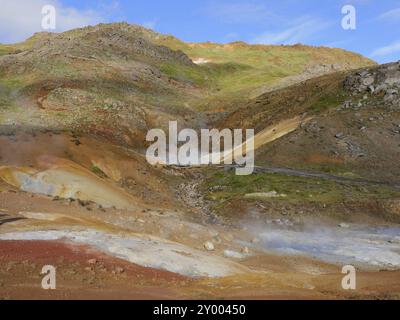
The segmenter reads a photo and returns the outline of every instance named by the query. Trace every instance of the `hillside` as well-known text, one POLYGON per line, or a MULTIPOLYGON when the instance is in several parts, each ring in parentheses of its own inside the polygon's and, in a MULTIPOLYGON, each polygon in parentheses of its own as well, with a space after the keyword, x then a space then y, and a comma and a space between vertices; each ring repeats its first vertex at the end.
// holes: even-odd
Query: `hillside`
POLYGON ((312 79, 290 87, 262 95, 251 101, 245 106, 234 112, 220 123, 220 127, 255 127, 257 132, 270 125, 295 116, 312 117, 311 121, 304 123, 300 129, 261 150, 257 158, 260 164, 278 164, 300 168, 311 168, 332 173, 351 173, 377 180, 397 181, 400 168, 396 163, 400 150, 397 145, 400 121, 398 89, 400 85, 400 63, 395 63, 376 67, 363 69, 352 73, 337 73, 312 79))
POLYGON ((289 46, 257 45, 250 45, 243 42, 234 42, 226 44, 210 43, 185 43, 171 36, 156 35, 152 34, 152 38, 158 43, 186 53, 192 60, 211 72, 216 92, 213 93, 213 98, 210 102, 212 109, 218 106, 231 110, 247 99, 256 97, 265 92, 309 79, 320 75, 359 68, 373 65, 374 62, 360 55, 340 49, 336 49, 324 47, 313 47, 300 44, 289 46), (230 104, 225 101, 230 100, 230 104))
POLYGON ((234 173, 224 174, 219 173, 209 176, 204 186, 209 198, 215 202, 216 209, 231 216, 240 215, 244 212, 258 211, 263 216, 280 216, 282 211, 286 217, 295 217, 298 212, 314 216, 335 217, 342 219, 358 220, 357 216, 367 214, 373 219, 379 217, 399 222, 399 202, 400 150, 399 146, 400 128, 399 90, 400 86, 400 62, 310 79, 299 84, 262 95, 252 100, 220 122, 219 127, 242 127, 256 129, 256 174, 250 177, 241 178, 235 177, 234 173), (303 120, 287 133, 280 125, 296 116, 303 120), (275 140, 257 141, 267 126, 277 136, 282 138, 275 140), (270 197, 246 198, 246 194, 272 192, 283 193, 285 197, 270 197))
POLYGON ((236 110, 251 97, 280 86, 298 82, 311 77, 336 71, 358 68, 374 63, 358 55, 338 49, 318 48, 303 46, 251 46, 240 42, 225 45, 209 44, 186 44, 173 37, 161 35, 138 26, 125 24, 110 24, 73 30, 59 34, 43 33, 36 34, 24 43, 0 47, 0 97, 1 108, 0 119, 2 124, 10 125, 72 130, 97 133, 110 138, 117 142, 137 147, 143 146, 145 132, 152 127, 164 127, 169 119, 177 119, 182 126, 197 128, 224 115, 223 111, 236 110), (193 63, 202 58, 209 63, 193 63), (198 113, 199 110, 212 112, 198 113))
POLYGON ((135 25, 116 23, 78 29, 58 34, 40 32, 22 43, 0 47, 0 298, 20 298, 171 299, 398 299, 400 295, 400 164, 400 62, 380 65, 357 54, 338 49, 300 45, 288 46, 265 46, 244 44, 186 43, 170 35, 162 35, 135 25), (245 176, 235 175, 236 165, 184 166, 150 165, 145 156, 147 131, 154 128, 167 129, 169 120, 177 120, 180 128, 255 128, 255 159, 254 174, 245 176), (57 265, 57 291, 43 290, 39 285, 41 265, 57 265), (343 278, 342 266, 349 263, 357 267, 357 291, 344 290, 339 286, 343 278))

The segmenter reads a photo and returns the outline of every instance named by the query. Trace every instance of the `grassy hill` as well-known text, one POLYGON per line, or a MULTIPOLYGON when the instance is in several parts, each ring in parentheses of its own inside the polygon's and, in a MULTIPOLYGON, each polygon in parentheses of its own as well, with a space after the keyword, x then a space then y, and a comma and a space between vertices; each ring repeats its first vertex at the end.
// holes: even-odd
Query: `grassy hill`
POLYGON ((209 114, 197 111, 206 111, 219 117, 244 105, 248 99, 275 88, 289 85, 317 75, 375 64, 360 55, 336 49, 301 46, 272 46, 250 45, 243 43, 219 44, 207 43, 201 44, 185 43, 173 37, 162 35, 135 25, 118 23, 105 24, 68 31, 60 34, 39 33, 20 44, 0 46, 0 120, 2 124, 89 131, 111 137, 119 142, 139 147, 143 145, 144 135, 149 127, 164 127, 168 119, 176 119, 184 126, 197 127, 210 121, 209 114))
POLYGON ((218 172, 211 172, 205 182, 203 189, 220 213, 226 215, 240 215, 244 212, 258 212, 262 216, 280 216, 282 212, 287 217, 293 217, 300 213, 306 213, 310 215, 334 216, 340 219, 357 219, 358 215, 367 214, 374 218, 380 217, 399 222, 399 185, 400 168, 398 160, 400 156, 400 98, 398 94, 400 86, 400 62, 348 72, 341 72, 311 79, 295 85, 260 95, 219 122, 219 127, 242 128, 255 128, 258 134, 268 127, 279 129, 279 124, 296 116, 306 119, 296 130, 284 135, 279 139, 263 145, 258 141, 259 147, 256 151, 256 166, 263 168, 280 168, 278 172, 267 170, 256 171, 251 177, 237 177, 234 173, 218 172), (278 193, 277 197, 266 196, 248 197, 249 194, 263 194, 274 191, 278 193), (309 176, 315 172, 318 176, 309 176))
MULTIPOLYGON (((258 96, 264 92, 328 73, 369 66, 374 64, 374 62, 360 55, 340 49, 307 46, 299 44, 290 46, 258 45, 250 45, 243 42, 234 42, 226 44, 210 43, 185 43, 174 37, 155 34, 150 32, 149 37, 155 42, 186 53, 193 61, 198 62, 207 75, 207 82, 211 81, 213 89, 212 96, 207 106, 210 109, 219 109, 224 108, 231 110, 247 99, 258 96)), ((194 77, 198 75, 176 68, 167 69, 172 76, 180 76, 194 77)))

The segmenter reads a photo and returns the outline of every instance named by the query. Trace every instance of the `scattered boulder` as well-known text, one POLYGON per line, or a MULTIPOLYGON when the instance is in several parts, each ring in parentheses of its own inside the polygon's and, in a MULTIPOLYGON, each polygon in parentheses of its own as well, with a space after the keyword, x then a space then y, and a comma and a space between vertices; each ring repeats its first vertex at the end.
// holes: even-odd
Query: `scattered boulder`
POLYGON ((215 249, 213 242, 209 241, 206 241, 204 244, 204 248, 208 251, 214 251, 215 249))
MULTIPOLYGON (((382 95, 384 98, 384 103, 393 106, 400 106, 400 98, 398 93, 400 88, 400 62, 382 65, 349 75, 345 80, 343 85, 345 89, 355 95, 366 93, 373 95, 382 95)), ((367 99, 363 100, 369 100, 367 95, 367 99)))
POLYGON ((284 194, 280 194, 276 191, 272 191, 268 192, 252 193, 244 195, 244 198, 249 199, 255 199, 272 198, 285 197, 288 195, 284 194))
POLYGON ((370 75, 367 75, 366 77, 361 80, 361 81, 363 85, 368 87, 372 85, 375 81, 374 76, 370 75))
POLYGON ((244 258, 243 254, 240 253, 236 251, 230 250, 224 250, 224 256, 230 258, 238 259, 242 259, 244 258))
POLYGON ((342 139, 344 136, 343 132, 338 132, 340 133, 335 134, 335 138, 340 139, 342 139))
POLYGON ((89 201, 86 201, 78 199, 78 204, 83 207, 85 207, 91 204, 90 203, 89 201))
POLYGON ((117 268, 116 266, 112 272, 114 274, 121 274, 125 272, 125 269, 121 267, 117 266, 117 268))
POLYGON ((79 139, 75 139, 70 141, 72 142, 77 146, 81 145, 82 144, 79 139))
POLYGON ((211 192, 223 191, 225 188, 224 186, 216 185, 218 186, 213 186, 209 187, 208 191, 209 190, 211 192))
POLYGON ((241 250, 242 254, 248 255, 249 254, 249 250, 248 247, 243 247, 241 250))

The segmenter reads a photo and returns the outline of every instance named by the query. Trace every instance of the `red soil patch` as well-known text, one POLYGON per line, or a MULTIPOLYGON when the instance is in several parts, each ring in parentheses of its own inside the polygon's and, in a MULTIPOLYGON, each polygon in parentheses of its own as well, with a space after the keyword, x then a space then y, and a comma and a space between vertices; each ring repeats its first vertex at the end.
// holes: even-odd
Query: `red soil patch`
POLYGON ((71 244, 60 241, 0 241, 0 299, 38 299, 42 300, 89 299, 101 300, 106 299, 132 299, 137 300, 182 298, 181 288, 191 283, 190 279, 172 273, 139 266, 126 261, 108 256, 88 246, 71 244), (44 265, 52 265, 56 267, 57 273, 57 290, 43 290, 41 286, 42 277, 41 270, 44 265))
POLYGON ((0 241, 0 265, 10 261, 29 261, 40 265, 44 265, 48 264, 56 266, 61 263, 73 262, 81 264, 90 265, 88 261, 94 259, 108 269, 112 269, 118 267, 123 268, 127 275, 133 275, 148 278, 171 281, 184 280, 186 277, 166 271, 143 267, 135 264, 130 263, 124 260, 109 256, 87 245, 71 244, 60 241, 0 241))

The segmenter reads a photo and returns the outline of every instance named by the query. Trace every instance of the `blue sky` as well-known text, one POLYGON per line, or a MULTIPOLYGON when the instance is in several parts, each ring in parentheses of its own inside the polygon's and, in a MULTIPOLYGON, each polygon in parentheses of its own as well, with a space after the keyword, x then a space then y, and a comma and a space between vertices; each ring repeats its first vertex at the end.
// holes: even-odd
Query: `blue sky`
POLYGON ((269 0, 200 0, 148 0, 144 1, 134 0, 87 0, 27 0, 23 1, 7 0, 0 0, 0 42, 7 43, 20 41, 37 31, 41 31, 41 7, 46 4, 53 4, 57 10, 57 31, 62 31, 76 27, 103 22, 125 21, 140 24, 162 33, 171 34, 185 41, 200 42, 206 41, 227 42, 240 40, 251 43, 284 44, 302 43, 312 45, 323 45, 342 48, 361 53, 381 63, 400 60, 400 0, 355 0, 351 1, 339 0, 281 0, 277 1, 269 0), (356 8, 356 30, 344 30, 341 25, 343 15, 341 11, 343 6, 349 4, 356 8))

